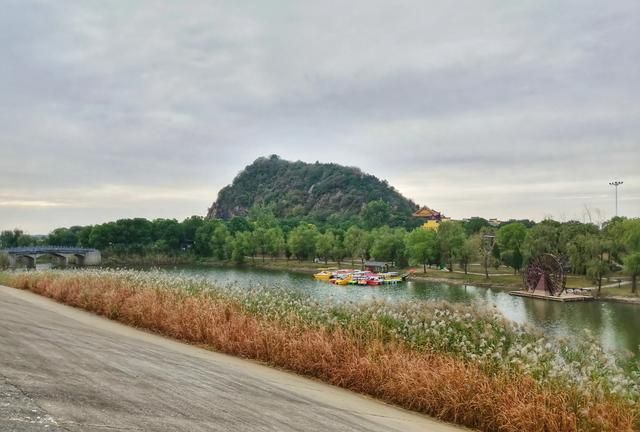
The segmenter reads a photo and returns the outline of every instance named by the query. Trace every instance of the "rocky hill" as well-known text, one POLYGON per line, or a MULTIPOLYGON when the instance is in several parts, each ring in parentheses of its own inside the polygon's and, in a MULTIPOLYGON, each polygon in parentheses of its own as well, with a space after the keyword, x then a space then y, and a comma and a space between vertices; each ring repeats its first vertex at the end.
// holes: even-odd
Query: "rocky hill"
POLYGON ((324 220, 333 214, 341 218, 346 218, 360 214, 364 206, 371 201, 382 200, 389 205, 393 218, 407 219, 417 207, 415 203, 403 196, 386 182, 372 175, 364 173, 359 168, 342 166, 337 164, 294 162, 283 160, 275 155, 259 158, 237 175, 231 184, 221 189, 216 200, 209 210, 208 217, 227 219, 237 216, 246 216, 252 207, 258 205, 270 206, 277 217, 283 218, 296 217, 306 217, 313 220, 324 220))

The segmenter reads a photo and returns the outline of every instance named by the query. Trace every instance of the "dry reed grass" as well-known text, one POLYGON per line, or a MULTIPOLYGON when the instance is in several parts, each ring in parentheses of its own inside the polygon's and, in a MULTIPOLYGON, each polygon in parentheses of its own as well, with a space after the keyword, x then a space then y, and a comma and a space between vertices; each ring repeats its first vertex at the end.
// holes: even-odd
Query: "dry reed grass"
POLYGON ((7 282, 15 287, 28 290, 133 326, 147 329, 177 339, 206 346, 214 350, 259 361, 319 379, 328 383, 372 396, 408 409, 431 415, 443 420, 485 431, 517 432, 624 431, 636 430, 640 406, 631 407, 620 400, 605 398, 592 399, 566 388, 543 387, 526 375, 502 373, 491 375, 470 363, 440 353, 418 352, 396 342, 384 342, 355 337, 339 328, 311 327, 294 318, 288 319, 286 323, 251 314, 232 301, 205 295, 191 295, 183 292, 136 287, 126 281, 115 278, 91 278, 80 276, 31 278, 28 274, 13 275, 7 282))

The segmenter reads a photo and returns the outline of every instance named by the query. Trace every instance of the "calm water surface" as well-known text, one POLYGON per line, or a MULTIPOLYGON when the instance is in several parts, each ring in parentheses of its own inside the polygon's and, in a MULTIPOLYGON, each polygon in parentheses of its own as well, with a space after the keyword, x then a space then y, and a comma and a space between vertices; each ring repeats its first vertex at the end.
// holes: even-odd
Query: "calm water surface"
POLYGON ((311 275, 282 271, 227 268, 212 268, 208 267, 168 270, 188 275, 203 276, 221 284, 232 283, 247 286, 283 287, 321 299, 332 298, 357 302, 375 298, 393 301, 402 300, 420 301, 445 300, 454 303, 476 303, 494 306, 507 318, 519 323, 526 323, 542 329, 547 333, 562 336, 575 334, 579 335, 587 328, 609 350, 624 349, 639 355, 640 351, 640 306, 636 305, 595 301, 591 302, 562 303, 511 296, 503 291, 489 288, 455 285, 437 282, 413 281, 401 284, 376 287, 362 286, 338 286, 314 280, 311 275))

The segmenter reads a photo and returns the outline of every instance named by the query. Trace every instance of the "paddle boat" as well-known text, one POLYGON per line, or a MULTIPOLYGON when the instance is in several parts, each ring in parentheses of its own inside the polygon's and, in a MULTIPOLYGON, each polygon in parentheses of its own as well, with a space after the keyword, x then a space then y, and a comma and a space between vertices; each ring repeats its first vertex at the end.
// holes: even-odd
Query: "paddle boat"
POLYGON ((333 278, 333 272, 331 271, 324 270, 320 272, 313 275, 316 280, 323 280, 327 281, 333 278))

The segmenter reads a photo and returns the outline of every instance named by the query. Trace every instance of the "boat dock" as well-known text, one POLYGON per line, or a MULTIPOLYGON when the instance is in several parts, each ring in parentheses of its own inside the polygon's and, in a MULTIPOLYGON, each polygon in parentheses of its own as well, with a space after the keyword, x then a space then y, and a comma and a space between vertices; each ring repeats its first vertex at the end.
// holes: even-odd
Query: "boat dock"
POLYGON ((531 292, 523 290, 519 290, 515 291, 510 291, 509 294, 513 296, 517 296, 524 297, 547 300, 562 302, 593 301, 594 297, 590 295, 586 295, 571 293, 564 292, 559 296, 555 296, 551 295, 546 292, 531 292))

